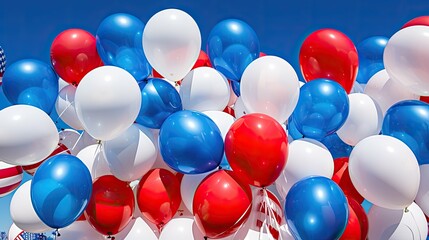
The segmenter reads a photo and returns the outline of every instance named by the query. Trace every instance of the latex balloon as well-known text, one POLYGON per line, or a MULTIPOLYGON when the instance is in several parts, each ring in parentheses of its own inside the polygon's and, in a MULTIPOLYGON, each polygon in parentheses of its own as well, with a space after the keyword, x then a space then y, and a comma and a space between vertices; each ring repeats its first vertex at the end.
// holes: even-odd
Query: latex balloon
POLYGON ((179 208, 181 202, 180 187, 180 183, 175 175, 169 171, 164 169, 153 169, 146 173, 141 180, 137 188, 137 202, 140 210, 145 217, 160 229, 172 218, 179 208))
POLYGON ((424 70, 421 65, 421 63, 429 59, 429 47, 425 47, 424 43, 429 39, 429 26, 412 26, 404 28, 393 35, 388 42, 384 54, 384 61, 385 67, 390 77, 394 80, 399 82, 408 89, 415 94, 425 96, 429 96, 429 83, 428 79, 429 75, 424 70))
POLYGON ((128 234, 126 235, 125 240, 134 240, 138 239, 153 240, 158 240, 158 238, 151 228, 148 225, 142 218, 137 218, 128 234))
POLYGON ((239 228, 247 219, 251 211, 252 194, 249 185, 242 182, 235 176, 234 172, 222 170, 220 170, 209 175, 198 187, 195 193, 193 204, 193 211, 196 224, 206 238, 220 238, 228 236, 236 232, 239 228))
POLYGON ((364 199, 356 189, 353 184, 350 178, 349 171, 349 160, 348 156, 343 158, 338 158, 334 160, 334 175, 332 176, 332 180, 338 184, 350 201, 351 198, 355 200, 360 203, 361 203, 365 200, 364 199))
POLYGON ((389 109, 386 114, 383 123, 382 133, 396 138, 405 143, 413 152, 416 157, 419 164, 429 164, 429 104, 415 100, 411 100, 409 101, 403 101, 396 104, 389 109))
POLYGON ((422 26, 429 26, 429 16, 420 16, 415 18, 414 18, 409 21, 402 26, 402 28, 406 28, 408 27, 421 25, 422 26))
POLYGON ((109 165, 110 171, 119 179, 126 182, 130 182, 138 179, 150 170, 156 159, 158 152, 152 132, 148 129, 138 124, 134 124, 117 138, 103 143, 103 153, 109 165))
POLYGON ((291 232, 296 239, 338 239, 343 233, 346 227, 349 213, 348 210, 347 200, 344 194, 337 184, 328 178, 319 176, 315 176, 304 179, 296 183, 290 190, 286 198, 285 207, 285 212, 287 223, 291 232))
POLYGON ((181 86, 179 93, 183 104, 183 108, 188 110, 203 111, 207 111, 211 110, 216 111, 221 111, 227 106, 230 95, 230 88, 227 79, 220 73, 214 69, 209 67, 199 67, 188 73, 183 80, 181 86))
POLYGON ((292 115, 292 118, 298 131, 303 134, 304 137, 320 140, 338 130, 343 125, 347 118, 349 113, 349 100, 347 94, 341 85, 333 81, 325 79, 318 79, 304 84, 300 89, 300 96, 296 107, 292 115))
POLYGON ((343 233, 339 239, 342 240, 360 240, 362 239, 361 232, 361 228, 359 220, 357 215, 354 211, 352 207, 348 203, 348 212, 349 212, 347 225, 343 233))
POLYGON ((210 119, 212 119, 218 127, 221 133, 223 139, 225 139, 227 133, 234 122, 234 117, 224 112, 218 111, 206 111, 202 113, 206 114, 210 119))
POLYGON ((214 122, 207 116, 199 112, 184 110, 175 113, 169 116, 162 125, 159 135, 159 148, 164 161, 174 170, 186 174, 198 174, 210 171, 218 167, 222 159, 224 148, 221 132, 214 122))
POLYGON ((321 144, 322 142, 328 149, 332 155, 334 159, 345 157, 349 156, 353 148, 352 146, 348 145, 341 140, 336 133, 329 135, 321 140, 321 144))
POLYGON ((367 212, 366 214, 365 210, 362 205, 352 198, 347 198, 349 206, 353 211, 356 215, 357 218, 359 222, 360 228, 360 232, 361 240, 365 240, 368 239, 368 234, 369 226, 367 212))
MULTIPOLYGON (((1 110, 8 107, 12 105, 8 100, 4 93, 3 89, 0 83, 0 110, 1 110)), ((0 82, 1 84, 1 80, 0 82)))
POLYGON ((27 173, 33 176, 41 164, 49 158, 59 154, 69 154, 71 153, 69 149, 64 145, 60 143, 59 143, 56 149, 45 159, 37 163, 30 165, 22 166, 22 169, 27 173))
POLYGON ((90 173, 93 180, 95 180, 100 177, 106 175, 112 175, 111 170, 110 172, 109 166, 102 151, 102 146, 98 144, 94 144, 83 148, 76 156, 83 162, 88 169, 90 173))
POLYGON ((72 85, 69 85, 65 87, 59 92, 57 100, 55 104, 55 109, 59 115, 60 118, 68 125, 73 128, 77 130, 82 130, 83 128, 82 124, 79 120, 75 109, 75 99, 76 87, 72 85))
POLYGON ((406 211, 402 210, 395 210, 387 209, 377 206, 373 206, 368 214, 369 224, 369 230, 368 239, 385 239, 398 240, 405 239, 422 240, 426 239, 428 232, 427 222, 425 216, 419 207, 413 202, 407 209, 406 211))
POLYGON ((24 232, 23 230, 18 227, 13 223, 12 224, 9 229, 8 235, 8 239, 10 239, 15 240, 20 234, 24 232))
POLYGON ((60 144, 62 144, 71 152, 69 153, 75 156, 84 148, 90 145, 96 144, 97 143, 95 139, 94 139, 85 132, 80 133, 75 130, 71 129, 64 129, 59 132, 60 142, 60 144))
POLYGON ((236 119, 240 118, 245 115, 247 114, 247 110, 246 110, 243 102, 241 97, 238 97, 236 103, 234 105, 234 109, 235 117, 236 119))
POLYGON ((166 224, 161 233, 159 239, 162 240, 168 240, 172 239, 179 240, 199 240, 204 238, 204 236, 198 229, 195 225, 195 223, 193 218, 182 217, 180 218, 176 218, 172 219, 169 223, 166 224))
POLYGON ((419 165, 420 171, 420 177, 421 175, 420 181, 419 188, 415 201, 421 208, 425 215, 429 215, 429 168, 429 164, 419 165))
POLYGON ((104 64, 116 66, 126 70, 138 81, 145 79, 148 77, 152 70, 144 54, 142 44, 142 38, 144 26, 143 22, 135 16, 124 13, 116 13, 105 18, 100 24, 97 30, 96 36, 97 50, 104 64))
POLYGON ((105 240, 104 236, 100 234, 94 229, 91 226, 87 221, 76 221, 67 227, 60 230, 60 236, 56 236, 58 240, 67 240, 71 239, 78 240, 105 240))
POLYGON ((358 67, 358 54, 356 48, 351 40, 342 32, 332 29, 321 29, 310 34, 304 41, 300 49, 299 58, 300 67, 305 80, 310 81, 315 79, 324 78, 331 79, 337 82, 345 89, 348 94, 351 90, 357 75, 358 67))
POLYGON ((389 39, 385 37, 381 36, 373 36, 375 37, 370 37, 364 40, 357 45, 357 49, 359 60, 359 64, 358 73, 356 78, 356 82, 363 84, 367 83, 370 78, 375 74, 380 71, 384 69, 383 58, 383 53, 389 39))
POLYGON ((193 203, 195 192, 200 183, 210 174, 213 172, 209 172, 205 173, 192 175, 185 174, 181 182, 180 187, 180 191, 182 200, 186 207, 190 212, 191 213, 193 213, 193 203))
POLYGON ((341 128, 336 131, 340 139, 344 141, 347 144, 353 146, 363 139, 370 136, 379 134, 381 129, 382 123, 382 112, 374 101, 367 95, 360 93, 354 93, 348 95, 349 101, 349 113, 346 120, 341 128))
POLYGON ((33 207, 32 203, 30 190, 31 186, 31 179, 20 186, 14 194, 11 201, 10 206, 10 215, 15 225, 19 228, 23 230, 28 232, 39 233, 45 232, 53 230, 43 222, 36 213, 33 207))
POLYGON ((197 24, 191 16, 185 12, 177 9, 167 9, 159 12, 152 16, 147 23, 143 33, 143 50, 151 66, 163 76, 172 81, 179 81, 190 71, 197 60, 201 49, 201 35, 197 24))
POLYGON ((50 50, 51 60, 52 65, 57 74, 64 80, 69 83, 77 86, 81 80, 87 73, 103 64, 97 52, 95 37, 90 33, 81 29, 69 29, 62 32, 58 35, 56 37, 52 43, 50 50))
POLYGON ((389 108, 395 104, 403 100, 407 100, 418 99, 418 96, 412 93, 400 83, 391 79, 385 69, 371 77, 366 86, 364 92, 366 94, 373 99, 374 102, 379 106, 381 111, 384 116, 389 108))
POLYGON ((297 182, 304 178, 311 176, 323 176, 329 178, 331 178, 334 172, 334 164, 332 156, 326 147, 318 141, 309 139, 299 139, 291 142, 289 146, 289 156, 285 168, 275 182, 277 189, 283 199, 285 199, 291 187, 297 182))
POLYGON ((13 192, 20 185, 23 178, 23 170, 21 166, 17 166, 8 164, 1 161, 0 162, 0 198, 5 196, 13 192))
POLYGON ((140 83, 139 86, 141 90, 142 100, 141 106, 136 122, 146 127, 159 129, 166 118, 175 112, 182 110, 182 102, 179 94, 173 86, 165 80, 153 78, 145 82, 140 83))
POLYGON ((75 98, 75 106, 77 115, 84 128, 90 135, 96 139, 105 141, 110 140, 118 136, 134 123, 140 110, 141 102, 141 94, 137 83, 130 73, 120 68, 112 66, 102 66, 90 72, 83 78, 76 91, 75 98))
POLYGON ((47 114, 41 110, 35 107, 26 105, 14 105, 0 111, 0 160, 13 165, 30 165, 39 162, 47 157, 57 147, 59 138, 57 130, 54 124, 47 114))
POLYGON ((41 109, 48 114, 51 112, 55 104, 56 99, 58 95, 58 77, 49 64, 33 59, 25 59, 14 63, 8 67, 8 71, 4 74, 1 86, 2 86, 5 95, 10 103, 15 105, 20 104, 27 104, 41 109))
POLYGON ((274 56, 265 56, 254 61, 247 67, 243 74, 240 84, 241 97, 245 106, 249 113, 263 113, 274 118, 280 123, 284 123, 292 113, 298 101, 299 95, 299 82, 297 74, 291 65, 281 58, 274 56))
POLYGON ((132 188, 125 182, 123 182, 110 175, 99 177, 93 184, 93 189, 91 198, 85 211, 85 216, 90 224, 100 233, 104 235, 114 235, 123 230, 131 220, 135 205, 132 188))
POLYGON ((392 209, 403 209, 411 204, 415 198, 417 193, 420 181, 420 174, 417 160, 410 148, 399 140, 390 136, 378 135, 369 137, 359 142, 352 151, 349 160, 349 173, 353 184, 361 195, 370 202, 381 207, 392 209))
POLYGON ((251 62, 259 57, 260 49, 258 37, 254 30, 246 23, 240 20, 234 19, 228 19, 220 22, 214 26, 209 35, 207 42, 207 53, 214 68, 223 74, 229 79, 235 81, 240 81, 243 73, 246 68, 251 62))

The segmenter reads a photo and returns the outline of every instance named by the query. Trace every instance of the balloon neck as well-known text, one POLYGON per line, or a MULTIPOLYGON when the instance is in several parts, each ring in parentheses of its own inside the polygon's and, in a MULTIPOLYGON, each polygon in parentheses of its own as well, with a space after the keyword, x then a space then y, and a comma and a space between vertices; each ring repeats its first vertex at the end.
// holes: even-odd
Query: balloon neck
POLYGON ((409 211, 408 207, 406 207, 404 211, 406 213, 410 212, 409 211))
POLYGON ((206 236, 204 236, 204 240, 208 240, 208 237, 206 236))
POLYGON ((161 223, 157 225, 158 231, 161 232, 164 226, 164 223, 161 223))
POLYGON ((99 145, 101 145, 102 141, 100 140, 96 140, 96 144, 99 145))
POLYGON ((106 238, 113 240, 115 240, 115 237, 111 235, 110 231, 108 234, 108 237, 106 238))

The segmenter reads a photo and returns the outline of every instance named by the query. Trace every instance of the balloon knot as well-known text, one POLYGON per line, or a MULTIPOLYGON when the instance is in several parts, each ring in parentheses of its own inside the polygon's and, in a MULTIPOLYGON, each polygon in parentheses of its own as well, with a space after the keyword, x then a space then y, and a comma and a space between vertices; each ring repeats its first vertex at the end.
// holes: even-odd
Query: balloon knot
POLYGON ((59 237, 60 235, 61 237, 60 231, 59 233, 59 229, 56 229, 55 231, 55 235, 59 237))
POLYGON ((406 207, 404 211, 406 213, 410 212, 409 211, 408 207, 406 207))
POLYGON ((100 145, 102 141, 100 140, 96 140, 96 143, 100 145))
POLYGON ((206 236, 204 236, 204 240, 208 240, 208 237, 206 236))

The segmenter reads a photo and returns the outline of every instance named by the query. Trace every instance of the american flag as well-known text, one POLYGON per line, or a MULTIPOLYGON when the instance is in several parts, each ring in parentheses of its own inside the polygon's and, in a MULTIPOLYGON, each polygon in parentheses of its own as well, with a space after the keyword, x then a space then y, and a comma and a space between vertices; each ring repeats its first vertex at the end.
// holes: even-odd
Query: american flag
POLYGON ((1 79, 3 76, 3 74, 5 70, 6 64, 6 55, 5 57, 4 51, 0 45, 0 86, 1 84, 1 79))

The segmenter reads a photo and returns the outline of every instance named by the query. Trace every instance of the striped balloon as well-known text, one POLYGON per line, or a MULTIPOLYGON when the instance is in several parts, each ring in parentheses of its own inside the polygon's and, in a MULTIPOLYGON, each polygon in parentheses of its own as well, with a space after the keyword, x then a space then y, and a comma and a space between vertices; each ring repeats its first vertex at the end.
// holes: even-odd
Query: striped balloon
POLYGON ((37 163, 25 166, 22 166, 23 170, 29 174, 32 175, 34 175, 36 171, 43 162, 49 158, 56 155, 61 154, 71 154, 69 149, 64 144, 60 143, 59 143, 57 147, 48 157, 41 161, 37 163))
POLYGON ((278 199, 272 192, 268 190, 256 189, 254 193, 253 204, 253 217, 250 221, 254 221, 250 223, 254 225, 250 228, 261 230, 261 228, 264 228, 266 234, 266 229, 269 229, 270 234, 273 239, 279 239, 280 230, 281 222, 282 224, 283 212, 282 205, 278 199), (266 193, 263 192, 266 191, 266 193))
POLYGON ((0 47, 0 86, 1 84, 2 77, 3 75, 5 70, 6 64, 6 57, 3 50, 1 46, 0 47))
POLYGON ((3 197, 7 195, 17 188, 20 184, 23 178, 23 171, 21 166, 17 166, 8 164, 1 161, 0 162, 0 197, 3 197))

